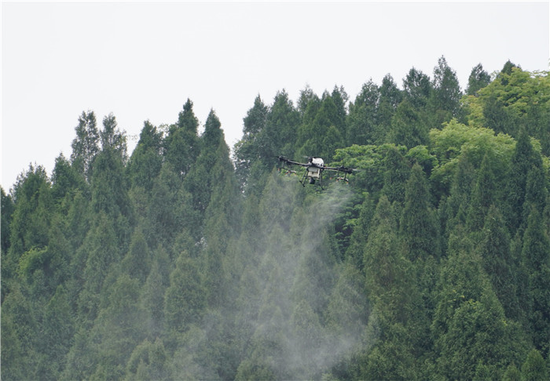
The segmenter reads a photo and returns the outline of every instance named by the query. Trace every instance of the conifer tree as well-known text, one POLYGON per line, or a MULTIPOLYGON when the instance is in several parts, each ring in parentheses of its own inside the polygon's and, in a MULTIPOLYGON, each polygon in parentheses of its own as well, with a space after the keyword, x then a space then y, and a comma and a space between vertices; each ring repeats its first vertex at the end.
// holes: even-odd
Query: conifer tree
POLYGON ((377 109, 376 126, 374 133, 374 140, 375 144, 380 144, 387 143, 387 133, 392 127, 392 120, 403 98, 402 92, 398 88, 393 78, 390 74, 385 75, 379 88, 380 95, 377 109))
POLYGON ((24 289, 19 284, 11 287, 10 293, 3 299, 1 320, 2 324, 2 339, 1 356, 2 362, 2 378, 27 379, 33 379, 39 376, 34 373, 36 368, 33 364, 35 360, 35 352, 37 325, 36 310, 32 308, 32 304, 24 294, 24 289))
POLYGON ((131 155, 128 164, 126 168, 130 182, 132 187, 139 187, 146 192, 150 192, 153 188, 154 180, 160 172, 162 164, 162 132, 158 131, 157 127, 153 126, 149 121, 145 121, 137 145, 131 155))
POLYGON ((360 145, 373 144, 376 138, 375 133, 378 121, 377 118, 377 109, 380 95, 378 87, 371 79, 367 83, 363 84, 361 91, 349 106, 349 113, 347 117, 347 132, 346 141, 348 146, 354 144, 360 145))
POLYGON ((532 349, 529 353, 526 359, 521 368, 522 380, 526 381, 530 381, 543 380, 548 379, 549 372, 547 368, 543 358, 540 352, 536 349, 532 349))
POLYGON ((510 231, 514 231, 523 224, 523 210, 525 199, 527 180, 527 176, 536 158, 529 136, 526 130, 522 129, 519 134, 510 167, 509 181, 507 185, 507 205, 509 210, 507 210, 507 219, 510 231))
POLYGON ((243 136, 241 140, 235 144, 234 150, 236 173, 238 179, 242 186, 246 183, 250 174, 251 168, 255 162, 261 160, 263 153, 260 148, 260 143, 259 139, 261 133, 265 127, 269 109, 258 95, 254 101, 254 105, 247 113, 246 117, 243 118, 243 136))
POLYGON ((125 380, 155 380, 162 381, 172 379, 172 370, 169 364, 169 358, 161 339, 157 338, 152 343, 147 339, 137 346, 133 352, 126 366, 126 376, 125 380))
POLYGON ((490 75, 484 70, 482 64, 477 64, 472 70, 468 79, 468 85, 466 91, 466 95, 476 95, 479 90, 485 87, 490 83, 491 79, 490 75))
POLYGON ((35 168, 31 165, 28 170, 24 175, 20 175, 13 191, 13 196, 15 205, 10 226, 10 257, 14 254, 16 262, 22 253, 34 247, 42 247, 46 246, 48 242, 47 238, 49 221, 51 216, 49 212, 52 208, 51 186, 44 168, 40 166, 35 168))
POLYGON ((401 206, 405 200, 405 186, 410 175, 411 170, 403 155, 403 151, 402 147, 390 146, 386 153, 383 163, 384 163, 384 185, 381 192, 386 195, 391 203, 396 202, 401 206))
POLYGON ((410 177, 406 184, 405 203, 399 227, 399 231, 403 244, 404 254, 412 261, 425 260, 431 257, 436 259, 440 256, 439 235, 433 210, 430 204, 430 195, 426 178, 424 173, 419 165, 415 164, 412 169, 410 177))
MULTIPOLYGON (((140 296, 140 304, 144 311, 145 324, 147 331, 147 338, 158 337, 164 327, 164 297, 167 286, 163 280, 159 262, 162 261, 158 258, 155 258, 146 281, 142 288, 140 296)), ((163 252, 167 260, 168 260, 166 252, 162 249, 157 252, 163 252)))
POLYGON ((474 180, 475 170, 469 158, 468 154, 464 153, 459 156, 457 168, 453 177, 449 195, 447 202, 446 228, 445 235, 448 238, 450 232, 458 225, 466 225, 467 212, 470 204, 471 190, 474 180))
POLYGON ((142 231, 139 226, 133 233, 128 253, 124 257, 121 262, 122 270, 132 278, 137 279, 140 285, 144 284, 149 273, 151 260, 150 257, 149 249, 142 231))
POLYGON ((426 107, 432 91, 432 84, 429 77, 421 71, 420 71, 412 67, 403 80, 404 96, 412 105, 415 109, 420 110, 424 109, 426 107))
POLYGON ((391 126, 387 133, 386 141, 398 145, 403 145, 410 149, 419 145, 427 145, 429 140, 428 134, 429 128, 422 113, 414 108, 408 99, 406 99, 400 103, 391 121, 391 126))
POLYGON ((362 271, 364 269, 363 262, 363 254, 365 245, 369 237, 368 233, 370 230, 370 224, 374 214, 375 206, 371 196, 367 194, 361 206, 359 216, 350 239, 350 244, 346 252, 346 258, 353 263, 355 267, 362 271))
POLYGON ((183 187, 181 180, 174 171, 170 163, 165 162, 162 167, 159 175, 154 182, 148 206, 147 217, 144 223, 144 233, 147 238, 147 243, 150 248, 154 249, 162 245, 170 254, 176 236, 185 228, 193 226, 199 227, 199 216, 191 204, 191 196, 183 187))
POLYGON ((71 146, 72 148, 71 161, 73 165, 79 173, 83 173, 87 181, 91 180, 93 160, 99 151, 99 147, 100 137, 95 115, 92 111, 82 112, 82 113, 78 120, 78 124, 75 128, 77 137, 73 141, 71 146))
POLYGON ((493 378, 500 379, 502 370, 512 363, 518 363, 527 347, 525 339, 518 330, 518 325, 505 319, 504 312, 487 279, 481 263, 481 258, 469 249, 459 248, 458 252, 451 254, 441 273, 440 284, 442 285, 437 308, 432 326, 437 357, 436 372, 443 377, 460 380, 473 379, 480 362, 489 370, 493 378))
POLYGON ((82 274, 74 274, 82 277, 83 288, 78 297, 78 310, 81 319, 90 323, 97 317, 100 297, 104 282, 113 264, 117 263, 120 259, 120 250, 112 220, 104 213, 99 213, 94 227, 90 231, 86 239, 86 241, 80 249, 83 263, 82 274))
POLYGON ((40 332, 41 334, 40 341, 37 347, 44 356, 45 368, 41 374, 41 378, 46 379, 58 379, 60 372, 65 368, 65 357, 69 350, 73 341, 74 331, 75 327, 74 318, 64 286, 60 285, 51 299, 46 306, 42 320, 40 332))
POLYGON ((299 128, 297 132, 297 139, 295 146, 298 155, 309 156, 317 156, 321 157, 329 163, 332 159, 332 155, 336 148, 341 148, 344 146, 345 130, 345 121, 341 115, 346 111, 341 109, 343 107, 340 95, 336 98, 340 104, 340 110, 337 106, 332 96, 328 92, 324 92, 320 105, 313 118, 305 121, 299 128))
MULTIPOLYGON (((364 254, 366 289, 367 296, 373 307, 369 322, 371 328, 379 331, 378 338, 381 346, 377 349, 383 352, 390 351, 386 354, 391 357, 384 360, 389 362, 404 361, 412 361, 415 351, 424 352, 421 342, 426 335, 425 329, 420 322, 425 318, 420 308, 422 301, 414 276, 414 271, 410 260, 402 254, 398 244, 396 223, 391 206, 386 196, 381 196, 371 226, 371 238, 367 243, 364 254), (394 346, 400 347, 399 353, 392 353, 394 346), (402 335, 407 329, 409 333, 402 335)), ((370 353, 367 360, 370 364, 364 377, 379 377, 380 374, 373 373, 372 366, 380 366, 377 353, 370 353)), ((390 377, 407 377, 402 374, 402 370, 393 369, 390 377)))
POLYGON ((183 178, 190 170, 200 153, 201 149, 201 143, 197 133, 199 123, 193 112, 193 104, 188 98, 182 109, 184 110, 179 113, 177 124, 171 126, 165 141, 165 150, 166 160, 170 163, 177 174, 183 178))
POLYGON ((77 190, 87 191, 87 187, 84 176, 75 169, 65 157, 62 154, 56 158, 54 167, 51 178, 52 186, 52 195, 55 201, 60 204, 62 203, 65 197, 73 195, 71 194, 77 190))
POLYGON ((478 247, 483 261, 483 266, 490 280, 496 295, 501 303, 508 318, 517 321, 519 320, 520 312, 519 302, 517 296, 516 270, 510 247, 510 239, 504 222, 504 218, 498 208, 492 205, 487 214, 482 234, 484 234, 478 247))
POLYGON ((536 209, 543 214, 546 207, 548 195, 547 185, 549 184, 545 174, 545 171, 542 167, 542 163, 537 160, 541 157, 537 155, 537 159, 527 174, 525 195, 525 199, 523 207, 522 216, 523 221, 527 221, 532 209, 536 209))
POLYGON ((456 72, 449 67, 445 58, 443 56, 438 60, 438 64, 434 69, 433 90, 429 99, 429 108, 432 112, 431 119, 431 128, 441 128, 442 124, 460 116, 460 100, 462 96, 456 72))
POLYGON ((530 311, 528 315, 534 344, 537 349, 548 353, 550 330, 550 241, 543 228, 539 211, 536 209, 532 209, 528 222, 527 228, 524 234, 522 256, 528 276, 528 292, 530 304, 530 311))
POLYGON ((172 332, 175 334, 186 332, 192 324, 200 324, 202 318, 205 312, 207 298, 203 277, 198 266, 196 259, 190 258, 188 252, 181 252, 178 257, 175 268, 170 275, 170 285, 166 291, 164 312, 166 328, 168 332, 172 332))
POLYGON ((134 348, 145 339, 144 311, 139 304, 140 287, 137 279, 132 279, 126 274, 122 274, 102 293, 105 298, 101 309, 89 335, 91 341, 91 345, 95 347, 99 355, 92 378, 96 377, 100 379, 105 376, 121 378, 124 372, 124 368, 134 348))
POLYGON ((490 156, 486 153, 484 157, 480 168, 477 174, 477 178, 472 192, 470 204, 466 221, 466 225, 469 230, 475 234, 479 233, 483 227, 484 222, 490 207, 495 201, 494 196, 496 192, 496 188, 494 176, 490 164, 490 156))
POLYGON ((280 155, 290 157, 294 157, 294 147, 296 139, 296 130, 299 123, 299 114, 289 97, 287 92, 283 90, 277 93, 267 115, 266 124, 258 138, 258 140, 262 154, 263 160, 266 164, 268 170, 275 164, 275 158, 280 155))

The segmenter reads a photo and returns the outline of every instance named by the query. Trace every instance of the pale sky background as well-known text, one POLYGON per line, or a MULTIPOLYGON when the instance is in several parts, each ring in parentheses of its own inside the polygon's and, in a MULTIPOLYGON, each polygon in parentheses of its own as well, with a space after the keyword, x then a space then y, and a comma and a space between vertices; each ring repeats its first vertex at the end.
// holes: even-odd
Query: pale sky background
MULTIPOLYGON (((391 74, 399 88, 412 66, 433 78, 433 70, 442 55, 457 74, 463 91, 473 67, 480 63, 490 73, 500 70, 508 59, 528 71, 549 70, 549 1, 527 2, 383 2, 326 3, 254 2, 170 2, 166 3, 112 2, 87 3, 79 2, 4 2, 2 6, 2 162, 1 185, 7 193, 12 188, 18 175, 27 169, 30 163, 44 166, 50 176, 57 156, 62 153, 69 158, 79 115, 84 111, 94 111, 100 128, 104 116, 114 113, 120 129, 138 136, 146 119, 155 125, 174 123, 188 97, 194 103, 194 111, 202 126, 212 108, 222 123, 227 144, 231 147, 242 137, 243 120, 258 94, 269 106, 278 91, 285 89, 294 103, 308 84, 319 96, 337 86, 343 86, 352 101, 369 78, 379 85, 386 74, 391 74)), ((129 141, 129 154, 137 142, 129 141)))

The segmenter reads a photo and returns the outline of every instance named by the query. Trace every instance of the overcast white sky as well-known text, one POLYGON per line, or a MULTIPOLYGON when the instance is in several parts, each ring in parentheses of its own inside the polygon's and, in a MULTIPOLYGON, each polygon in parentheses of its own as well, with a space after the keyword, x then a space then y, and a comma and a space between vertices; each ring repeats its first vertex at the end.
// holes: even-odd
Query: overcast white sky
MULTIPOLYGON (((529 71, 549 69, 549 1, 511 3, 507 2, 384 2, 327 3, 253 2, 174 2, 164 3, 118 2, 85 3, 81 2, 4 2, 2 6, 2 161, 1 185, 6 192, 12 188, 18 175, 32 163, 44 166, 50 175, 56 158, 61 152, 69 158, 79 116, 83 111, 94 110, 100 126, 103 117, 113 112, 120 127, 130 135, 139 134, 146 119, 155 125, 174 123, 188 97, 194 104, 194 111, 202 126, 211 108, 218 114, 229 147, 242 137, 242 121, 258 93, 269 106, 277 92, 286 89, 294 103, 307 84, 319 95, 335 86, 343 86, 352 101, 369 78, 379 85, 386 74, 391 74, 400 87, 407 72, 414 67, 433 77, 433 69, 443 55, 456 72, 463 90, 472 68, 480 63, 490 73, 501 69, 508 59, 529 71)), ((129 144, 130 153, 136 142, 129 144)))

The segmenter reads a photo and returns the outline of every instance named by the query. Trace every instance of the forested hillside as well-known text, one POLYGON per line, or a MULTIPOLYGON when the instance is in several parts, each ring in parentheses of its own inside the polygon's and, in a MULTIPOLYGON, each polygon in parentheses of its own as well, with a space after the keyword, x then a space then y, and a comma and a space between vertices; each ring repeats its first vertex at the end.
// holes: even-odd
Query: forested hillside
POLYGON ((92 110, 79 115, 70 157, 58 156, 51 176, 40 166, 29 166, 9 192, 2 189, 1 380, 549 380, 550 370, 550 79, 547 72, 528 72, 508 61, 499 73, 489 75, 480 64, 472 69, 466 89, 462 92, 456 74, 442 56, 430 76, 413 68, 399 84, 389 74, 378 84, 370 79, 352 100, 341 86, 317 95, 307 86, 295 101, 282 89, 269 104, 258 95, 243 119, 243 137, 231 151, 225 141, 221 122, 213 110, 202 127, 188 99, 174 123, 156 126, 145 121, 135 150, 127 153, 127 137, 111 114, 99 121, 92 110), (327 181, 324 191, 315 185, 301 186, 297 178, 278 171, 278 154, 303 162, 303 156, 320 156, 329 164, 357 168, 348 182, 327 181))

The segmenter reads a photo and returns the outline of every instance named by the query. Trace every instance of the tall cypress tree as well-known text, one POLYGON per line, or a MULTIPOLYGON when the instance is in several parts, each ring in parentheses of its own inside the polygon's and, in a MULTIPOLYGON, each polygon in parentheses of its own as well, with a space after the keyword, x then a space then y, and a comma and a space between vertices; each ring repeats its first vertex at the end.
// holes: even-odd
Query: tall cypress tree
POLYGON ((428 106, 431 111, 431 128, 441 128, 442 124, 460 116, 460 101, 462 94, 457 76, 454 70, 449 67, 445 58, 441 57, 438 61, 438 65, 434 69, 433 90, 430 97, 428 106))
POLYGON ((468 79, 468 85, 466 91, 466 95, 476 95, 479 90, 485 87, 490 83, 491 79, 490 75, 484 70, 482 64, 477 64, 471 71, 470 75, 468 79))
POLYGON ((90 181, 92 173, 92 164, 95 157, 99 151, 99 146, 100 138, 95 115, 92 111, 82 112, 82 113, 78 120, 78 124, 75 129, 77 135, 71 144, 72 148, 71 161, 79 173, 83 173, 88 181, 90 181))
POLYGON ((176 334, 185 332, 194 324, 200 324, 207 304, 207 295, 203 278, 196 259, 190 258, 188 253, 184 251, 180 253, 176 262, 176 266, 170 275, 170 285, 166 291, 164 311, 166 330, 176 334))
POLYGON ((154 180, 160 172, 162 164, 162 133, 148 121, 145 121, 142 129, 140 133, 140 139, 129 160, 127 167, 128 176, 132 186, 139 187, 149 193, 154 185, 154 180))
POLYGON ((472 193, 470 204, 466 221, 466 225, 469 230, 475 234, 479 233, 483 227, 484 222, 490 207, 496 201, 494 197, 496 189, 494 175, 491 168, 489 155, 485 153, 481 166, 478 172, 476 181, 472 193))
POLYGON ((367 83, 363 84, 361 91, 349 106, 349 113, 347 117, 347 133, 346 140, 348 146, 355 144, 360 145, 373 144, 376 140, 376 135, 375 133, 378 121, 377 118, 377 109, 380 95, 378 87, 371 79, 367 83))
POLYGON ((478 249, 483 260, 483 266, 490 280, 496 295, 501 303, 508 318, 513 320, 518 321, 521 313, 516 291, 517 289, 516 270, 510 247, 510 238, 501 212, 496 206, 492 205, 488 211, 482 233, 482 237, 478 249))
POLYGON ((532 209, 528 222, 527 228, 524 235, 522 255, 528 274, 528 286, 530 302, 530 313, 528 314, 530 322, 533 341, 537 349, 547 353, 549 349, 548 337, 550 337, 550 240, 544 230, 541 219, 540 212, 536 209, 532 209))
POLYGON ((373 136, 375 144, 382 144, 388 142, 387 137, 387 132, 392 128, 392 120, 397 111, 399 105, 403 100, 403 95, 401 91, 390 74, 388 74, 383 77, 382 82, 379 88, 379 92, 380 94, 376 112, 376 123, 373 136))
POLYGON ((536 155, 527 132, 525 128, 522 128, 519 135, 511 162, 510 169, 509 180, 507 184, 507 208, 506 215, 510 231, 514 231, 522 226, 526 221, 523 220, 523 211, 525 200, 527 181, 527 177, 533 165, 540 161, 540 155, 536 155))
POLYGON ((254 106, 248 111, 246 116, 243 120, 243 136, 241 140, 235 144, 234 151, 236 174, 239 181, 242 187, 247 183, 251 168, 255 162, 257 162, 262 158, 263 154, 260 148, 259 136, 265 127, 269 109, 258 95, 254 101, 254 106))
POLYGON ((430 195, 427 180, 424 173, 419 165, 415 164, 412 169, 410 177, 406 184, 405 203, 400 222, 399 229, 400 237, 403 243, 403 249, 406 256, 412 261, 421 260, 425 260, 430 257, 438 259, 440 254, 439 234, 433 209, 430 204, 430 195))
POLYGON ((183 178, 187 175, 200 153, 201 147, 201 143, 197 134, 198 128, 198 120, 195 116, 193 110, 193 103, 188 99, 184 105, 183 110, 179 114, 177 123, 171 126, 165 141, 165 151, 166 159, 172 166, 176 173, 183 178))

